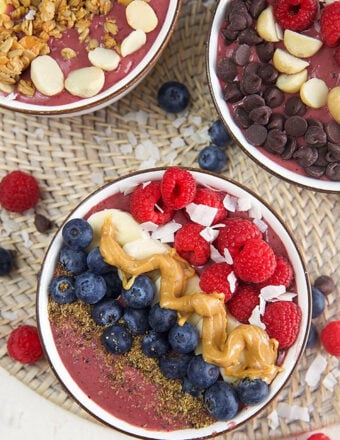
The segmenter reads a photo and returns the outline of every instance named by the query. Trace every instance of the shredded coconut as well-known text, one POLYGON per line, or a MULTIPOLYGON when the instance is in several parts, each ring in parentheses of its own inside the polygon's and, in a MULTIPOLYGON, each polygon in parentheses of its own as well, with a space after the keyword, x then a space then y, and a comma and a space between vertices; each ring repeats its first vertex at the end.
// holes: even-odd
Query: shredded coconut
POLYGON ((133 150, 132 145, 130 144, 123 144, 122 146, 121 144, 119 148, 120 150, 123 155, 127 154, 131 154, 133 150))
POLYGON ((129 143, 133 146, 136 146, 138 142, 137 143, 137 139, 133 132, 129 131, 126 132, 129 143))
POLYGON ((268 424, 270 428, 270 429, 275 430, 279 425, 279 419, 278 414, 276 410, 273 410, 268 416, 268 424))
POLYGON ((253 310, 249 318, 249 324, 255 325, 263 329, 267 328, 266 327, 265 325, 261 320, 261 314, 260 307, 258 304, 253 310))
POLYGON ((234 264, 233 263, 233 259, 228 248, 224 248, 224 257, 226 262, 230 265, 234 264))
POLYGON ((180 117, 175 119, 174 119, 172 123, 172 124, 175 128, 179 128, 186 120, 186 118, 184 117, 180 117))
POLYGON ((268 226, 263 220, 259 219, 254 219, 253 222, 258 228, 262 233, 266 232, 268 228, 268 226))
POLYGON ((309 411, 307 407, 304 407, 296 405, 290 405, 284 402, 280 402, 277 407, 277 409, 278 415, 288 420, 289 421, 299 420, 307 422, 309 422, 310 418, 309 411))
POLYGON ((317 386, 319 384, 321 377, 327 366, 327 361, 325 357, 320 354, 318 354, 314 360, 313 360, 306 373, 305 380, 308 385, 313 388, 317 386))
POLYGON ((253 204, 251 208, 250 208, 248 212, 249 212, 249 216, 254 219, 260 219, 262 218, 262 214, 260 205, 258 204, 253 204))
POLYGON ((234 293, 236 289, 237 279, 233 271, 232 272, 231 271, 227 277, 227 279, 229 283, 231 293, 234 293))
POLYGON ((212 245, 210 245, 210 256, 211 260, 215 262, 216 263, 220 263, 225 262, 225 258, 221 255, 217 249, 217 248, 212 245))
POLYGON ((207 242, 212 243, 217 237, 219 233, 219 231, 218 230, 211 227, 207 227, 201 231, 200 234, 207 242))
POLYGON ((153 239, 157 239, 161 241, 163 243, 172 243, 174 240, 174 236, 177 231, 182 227, 182 225, 174 221, 173 221, 163 225, 159 226, 156 230, 152 232, 151 237, 153 239))
POLYGON ((204 226, 210 226, 212 223, 215 217, 218 210, 217 208, 216 208, 201 204, 189 203, 191 204, 187 205, 186 210, 191 220, 194 222, 204 226))
POLYGON ((252 203, 250 198, 246 196, 245 196, 238 198, 237 209, 238 211, 242 211, 244 212, 250 210, 252 206, 252 203))
POLYGON ((227 194, 224 198, 223 200, 223 204, 226 209, 231 212, 235 212, 238 206, 238 199, 235 197, 227 194))

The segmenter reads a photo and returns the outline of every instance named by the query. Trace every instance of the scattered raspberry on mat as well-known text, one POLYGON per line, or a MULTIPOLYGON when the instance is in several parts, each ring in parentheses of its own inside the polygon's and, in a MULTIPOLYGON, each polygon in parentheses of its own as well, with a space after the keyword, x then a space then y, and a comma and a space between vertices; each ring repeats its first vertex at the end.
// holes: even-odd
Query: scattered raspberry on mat
POLYGON ((194 178, 190 172, 184 169, 173 167, 169 167, 164 174, 161 183, 161 191, 164 202, 169 208, 178 210, 186 206, 193 201, 196 193, 196 183, 194 178))
POLYGON ((163 204, 162 199, 160 182, 153 181, 146 185, 147 186, 140 185, 135 189, 131 195, 130 202, 130 211, 132 215, 137 221, 141 223, 149 221, 159 225, 165 224, 171 220, 173 216, 173 210, 163 204))
POLYGON ((308 440, 332 440, 328 436, 322 433, 316 433, 314 434, 313 434, 306 439, 308 440))
POLYGON ((201 225, 192 222, 186 224, 176 233, 174 242, 174 246, 179 255, 189 261, 191 265, 200 266, 206 264, 210 256, 210 244, 199 233, 205 228, 201 225))
POLYGON ((199 204, 206 205, 217 209, 216 215, 213 221, 213 224, 219 223, 226 218, 227 212, 225 208, 224 208, 222 195, 218 192, 208 188, 198 188, 195 197, 193 201, 194 203, 199 204))
POLYGON ((295 31, 301 31, 306 29, 310 27, 313 23, 316 17, 318 10, 318 0, 277 0, 274 4, 274 14, 275 18, 280 26, 284 29, 289 29, 295 31))
POLYGON ((323 8, 321 16, 320 21, 321 36, 324 43, 329 46, 333 47, 337 45, 340 39, 340 1, 336 1, 323 8))
POLYGON ((0 203, 4 209, 14 212, 23 212, 37 205, 40 195, 39 185, 35 177, 25 172, 18 170, 11 172, 4 177, 3 178, 0 183, 0 203))
POLYGON ((208 267, 202 271, 199 284, 202 291, 209 294, 214 292, 221 293, 225 294, 225 302, 229 301, 232 295, 232 292, 230 282, 228 278, 232 271, 232 266, 222 262, 223 263, 215 263, 208 267))
POLYGON ((227 308, 231 315, 239 321, 243 323, 247 324, 250 317, 254 308, 259 304, 259 290, 254 286, 245 284, 247 285, 240 285, 236 290, 227 304, 227 308))
POLYGON ((261 283, 257 286, 260 288, 270 285, 277 286, 282 285, 286 287, 286 290, 291 285, 293 278, 293 269, 289 261, 284 257, 280 256, 276 256, 276 267, 274 272, 272 276, 263 283, 261 283))
POLYGON ((7 344, 7 349, 9 356, 15 360, 25 364, 37 362, 39 360, 43 357, 43 352, 42 347, 36 327, 29 325, 21 325, 12 331, 8 339, 7 344))
POLYGON ((259 283, 263 282, 273 275, 276 267, 276 258, 274 252, 267 242, 258 238, 247 240, 244 246, 234 259, 234 272, 237 277, 246 282, 259 283))
POLYGON ((295 342, 300 326, 302 313, 298 305, 290 301, 279 301, 268 303, 266 306, 262 321, 266 326, 266 330, 270 337, 276 339, 279 343, 279 348, 281 349, 290 347, 295 342))
POLYGON ((327 324, 322 330, 320 334, 320 339, 323 346, 326 351, 330 354, 336 356, 340 356, 340 320, 332 321, 327 324))

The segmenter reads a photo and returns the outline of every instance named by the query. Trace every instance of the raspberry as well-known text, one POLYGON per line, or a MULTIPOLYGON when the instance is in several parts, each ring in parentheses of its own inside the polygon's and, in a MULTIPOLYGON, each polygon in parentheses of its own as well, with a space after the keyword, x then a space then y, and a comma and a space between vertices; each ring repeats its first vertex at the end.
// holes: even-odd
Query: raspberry
POLYGON ((332 440, 328 436, 322 433, 316 433, 314 434, 313 434, 306 439, 308 440, 332 440))
POLYGON ((36 362, 42 358, 43 354, 42 346, 39 337, 36 327, 29 325, 21 325, 12 331, 8 339, 7 344, 7 349, 9 356, 15 360, 20 362, 24 364, 32 363, 36 362))
POLYGON ((227 306, 228 310, 232 316, 242 323, 247 324, 250 317, 255 306, 259 304, 259 290, 253 286, 245 284, 246 285, 240 285, 236 290, 229 301, 227 306))
POLYGON ((164 174, 161 183, 161 192, 165 205, 172 209, 178 210, 186 206, 193 201, 196 193, 196 183, 194 178, 189 171, 175 167, 169 167, 164 174))
POLYGON ((227 212, 223 204, 223 200, 221 194, 211 189, 207 188, 198 188, 193 203, 206 205, 210 207, 217 208, 217 212, 214 218, 213 224, 221 222, 227 216, 227 212))
POLYGON ((300 327, 301 317, 302 315, 301 310, 298 305, 293 302, 287 301, 278 301, 269 303, 266 306, 262 321, 266 326, 266 330, 270 338, 276 339, 279 343, 279 348, 281 349, 290 347, 296 339, 300 327))
POLYGON ((326 351, 330 354, 336 356, 340 356, 340 320, 332 321, 327 324, 322 330, 320 334, 320 339, 323 346, 326 351))
POLYGON ((200 277, 200 288, 206 293, 215 293, 213 292, 222 293, 225 295, 225 302, 229 301, 232 295, 230 284, 228 279, 228 275, 232 272, 232 267, 226 263, 222 262, 223 263, 214 263, 203 270, 200 277))
POLYGON ((18 170, 9 173, 0 181, 0 203, 4 209, 14 212, 23 212, 37 205, 40 195, 39 187, 36 179, 31 175, 25 172, 18 170))
POLYGON ((173 216, 173 210, 172 210, 163 204, 161 194, 161 182, 153 181, 146 185, 147 186, 140 185, 135 189, 131 195, 130 202, 130 211, 132 215, 137 221, 141 223, 149 221, 159 225, 169 222, 173 216))
POLYGON ((321 37, 324 43, 330 47, 334 47, 338 44, 340 37, 340 5, 339 1, 336 1, 323 8, 320 20, 321 37))
POLYGON ((276 256, 276 267, 274 272, 272 276, 265 281, 264 283, 260 283, 258 286, 260 289, 265 286, 272 285, 276 286, 283 285, 287 288, 291 285, 293 278, 293 269, 289 261, 284 257, 280 256, 276 256))
POLYGON ((219 251, 223 256, 224 252, 224 249, 227 248, 233 258, 240 252, 241 248, 247 240, 255 238, 261 238, 262 234, 258 228, 254 223, 247 219, 243 219, 238 217, 230 218, 226 219, 223 223, 225 223, 225 227, 221 228, 218 236, 216 242, 216 246, 219 251))
POLYGON ((244 246, 238 255, 237 254, 234 260, 234 269, 235 275, 243 281, 255 283, 260 283, 266 280, 273 275, 276 265, 276 257, 271 247, 262 239, 254 238, 254 239, 247 240, 244 246))
POLYGON ((313 23, 316 17, 318 10, 318 0, 277 0, 274 4, 274 10, 273 10, 275 18, 279 25, 284 29, 289 29, 295 31, 301 31, 306 29, 310 27, 313 23))
POLYGON ((179 229, 175 236, 174 245, 175 248, 181 257, 186 259, 190 264, 197 266, 201 266, 207 263, 210 256, 210 244, 199 234, 204 228, 203 226, 192 222, 189 222, 179 229))

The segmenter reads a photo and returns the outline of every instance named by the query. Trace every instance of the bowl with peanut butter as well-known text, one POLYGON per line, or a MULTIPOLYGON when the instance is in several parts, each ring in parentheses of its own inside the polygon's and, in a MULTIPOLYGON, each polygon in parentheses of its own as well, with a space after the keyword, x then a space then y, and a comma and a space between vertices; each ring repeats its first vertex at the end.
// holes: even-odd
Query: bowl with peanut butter
POLYGON ((51 368, 74 400, 96 418, 112 428, 140 438, 161 439, 200 439, 233 430, 261 412, 285 386, 298 363, 307 339, 311 316, 310 288, 304 259, 289 229, 267 203, 242 185, 219 175, 205 171, 175 167, 137 172, 109 183, 86 198, 65 220, 51 242, 42 265, 37 296, 37 319, 41 340, 51 368))
POLYGON ((211 95, 217 110, 226 127, 242 150, 259 165, 279 178, 312 190, 335 193, 340 191, 340 119, 339 106, 340 90, 339 85, 340 61, 337 49, 340 43, 329 40, 326 23, 330 16, 339 17, 339 7, 333 2, 298 2, 291 10, 285 1, 259 0, 252 2, 240 0, 218 1, 210 28, 207 47, 207 71, 211 95))
POLYGON ((30 114, 53 116, 79 115, 100 109, 120 99, 135 87, 152 69, 170 39, 178 18, 181 0, 97 0, 58 1, 44 0, 40 1, 0 0, 0 48, 2 60, 0 67, 0 105, 4 108, 30 114))

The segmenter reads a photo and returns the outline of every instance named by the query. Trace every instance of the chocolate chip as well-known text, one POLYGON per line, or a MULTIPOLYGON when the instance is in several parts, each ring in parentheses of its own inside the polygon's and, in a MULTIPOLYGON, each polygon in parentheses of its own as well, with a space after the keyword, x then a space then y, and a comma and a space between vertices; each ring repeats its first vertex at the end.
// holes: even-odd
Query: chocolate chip
POLYGON ((260 63, 252 61, 253 62, 248 63, 244 68, 244 75, 248 75, 257 74, 257 72, 259 68, 261 65, 260 63))
POLYGON ((326 144, 327 140, 327 136, 324 130, 320 127, 316 125, 308 127, 304 136, 304 139, 307 145, 310 146, 318 148, 323 146, 326 144))
POLYGON ((253 122, 249 119, 248 114, 245 110, 244 107, 239 105, 235 110, 234 115, 234 119, 237 125, 242 128, 248 128, 253 122))
POLYGON ((267 129, 262 125, 257 124, 253 124, 245 130, 245 136, 249 143, 254 144, 252 145, 258 146, 262 145, 265 141, 267 136, 267 129))
POLYGON ((228 82, 226 83, 223 91, 223 95, 226 102, 236 102, 242 99, 244 95, 240 90, 240 86, 238 81, 233 81, 235 82, 228 82))
POLYGON ((249 12, 254 19, 258 18, 258 17, 262 11, 266 8, 267 4, 267 0, 253 0, 249 2, 249 6, 248 8, 249 12))
POLYGON ((238 31, 240 31, 247 28, 252 22, 251 16, 247 12, 241 11, 232 11, 229 16, 229 25, 230 29, 238 31))
POLYGON ((269 87, 264 91, 263 96, 267 105, 272 108, 274 108, 280 106, 284 100, 284 93, 275 86, 271 86, 273 87, 269 87))
POLYGON ((245 111, 249 113, 252 110, 257 107, 265 105, 265 101, 264 100, 260 95, 256 94, 252 94, 252 95, 245 96, 245 97, 243 100, 243 106, 245 111))
POLYGON ((305 167, 304 170, 308 176, 315 178, 321 178, 325 173, 325 167, 321 166, 313 165, 309 167, 305 167))
POLYGON ((318 149, 318 157, 314 164, 313 165, 326 167, 328 165, 329 161, 327 158, 328 154, 328 149, 327 145, 319 148, 318 149))
POLYGON ((326 124, 325 129, 329 140, 334 143, 336 144, 340 144, 340 124, 333 120, 332 120, 326 124))
POLYGON ((314 287, 318 288, 324 295, 327 295, 331 293, 335 290, 335 285, 334 281, 330 276, 326 275, 321 275, 316 279, 314 283, 314 287))
POLYGON ((266 141, 264 145, 264 146, 267 150, 272 152, 276 154, 282 154, 284 151, 287 140, 287 134, 282 131, 278 129, 273 129, 269 131, 268 132, 268 133, 266 141))
POLYGON ((238 38, 239 32, 231 29, 230 28, 229 26, 227 27, 221 31, 222 36, 226 45, 228 45, 235 41, 238 38))
POLYGON ((318 157, 318 152, 316 148, 314 148, 306 146, 303 146, 299 148, 294 152, 293 157, 297 162, 300 165, 304 168, 309 167, 315 163, 318 157))
POLYGON ((250 47, 249 45, 245 44, 240 44, 234 51, 232 56, 233 60, 237 65, 242 66, 246 65, 249 61, 251 52, 250 47))
POLYGON ((266 106, 260 106, 251 110, 249 114, 249 118, 255 123, 262 125, 266 125, 268 122, 272 112, 270 107, 266 106))
POLYGON ((321 121, 317 119, 311 118, 307 118, 308 127, 309 126, 320 126, 318 127, 323 128, 323 125, 321 121))
POLYGON ((328 149, 328 151, 336 161, 340 160, 340 145, 329 142, 327 145, 328 149))
POLYGON ((258 34, 255 29, 250 27, 239 32, 237 39, 240 44, 247 44, 252 46, 261 43, 263 40, 258 34))
POLYGON ((292 159, 294 153, 298 147, 297 144, 296 138, 294 137, 288 137, 284 150, 281 154, 281 158, 285 160, 289 160, 292 159))
POLYGON ((259 75, 262 80, 264 84, 268 85, 273 84, 275 83, 278 76, 278 71, 270 64, 263 64, 258 70, 257 74, 259 75))
POLYGON ((307 109, 306 106, 298 96, 293 96, 289 98, 288 99, 285 104, 285 113, 289 116, 297 115, 302 116, 306 113, 307 109))
POLYGON ((299 116, 290 116, 285 122, 284 128, 287 134, 288 135, 297 137, 302 136, 304 135, 307 129, 307 122, 303 117, 299 116))
POLYGON ((274 43, 270 42, 264 42, 264 43, 257 44, 255 49, 259 60, 265 63, 269 62, 272 58, 274 53, 275 48, 274 43))
POLYGON ((283 114, 277 113, 273 113, 270 118, 269 122, 267 126, 268 130, 272 129, 276 129, 283 130, 285 121, 285 118, 283 114))
POLYGON ((35 214, 34 220, 34 224, 36 228, 39 232, 44 233, 48 231, 52 228, 53 224, 48 218, 41 214, 35 214))
POLYGON ((262 82, 261 78, 255 74, 244 74, 241 80, 240 81, 240 88, 244 95, 246 95, 255 94, 259 92, 261 88, 262 82))
POLYGON ((340 181, 340 161, 339 161, 328 164, 325 174, 330 180, 335 181, 340 181))
POLYGON ((225 14, 225 18, 228 22, 232 19, 232 15, 236 13, 241 13, 245 14, 248 13, 248 9, 246 3, 242 0, 235 0, 230 2, 226 5, 225 14))
POLYGON ((229 58, 223 58, 217 63, 216 72, 218 78, 225 82, 233 80, 237 74, 237 67, 233 60, 229 58))

